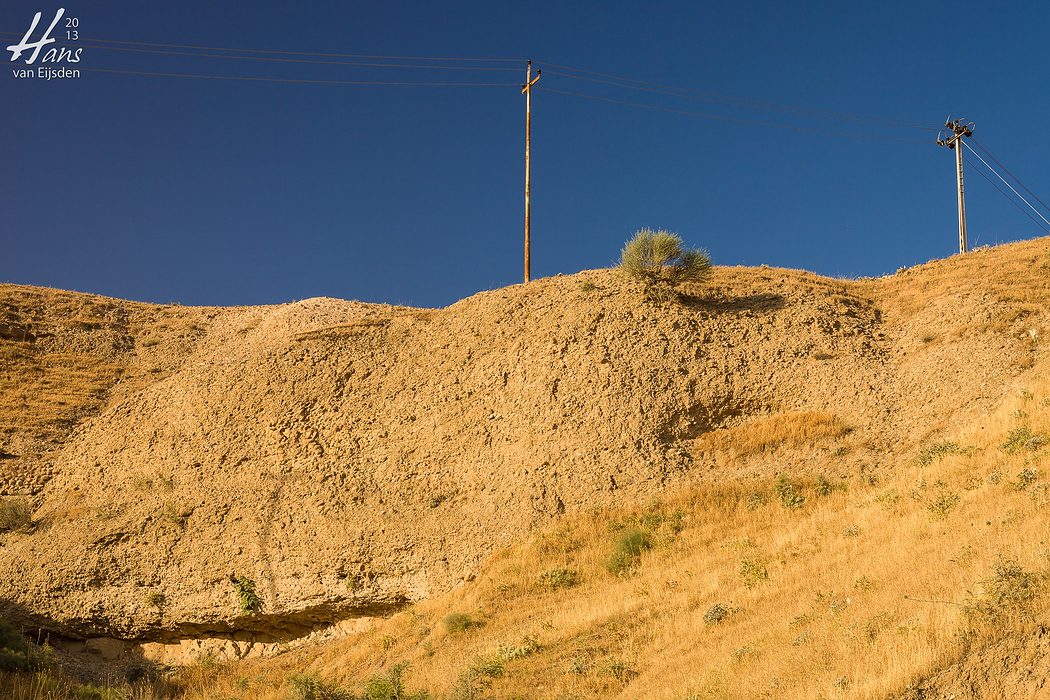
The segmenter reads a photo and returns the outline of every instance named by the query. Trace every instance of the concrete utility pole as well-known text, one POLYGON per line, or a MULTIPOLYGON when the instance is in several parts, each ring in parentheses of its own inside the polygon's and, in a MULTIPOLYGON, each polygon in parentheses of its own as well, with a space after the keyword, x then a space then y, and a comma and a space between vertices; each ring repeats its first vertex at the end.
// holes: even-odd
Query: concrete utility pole
POLYGON ((522 92, 526 97, 526 123, 525 146, 525 187, 524 210, 524 282, 528 283, 530 279, 530 149, 531 127, 531 88, 539 81, 541 73, 538 69, 535 78, 532 77, 532 63, 529 59, 526 70, 526 81, 522 87, 522 92))
POLYGON ((953 120, 949 116, 944 125, 955 134, 947 139, 943 138, 943 133, 938 135, 937 144, 955 150, 956 154, 958 199, 959 239, 960 254, 968 251, 966 224, 965 204, 964 199, 962 137, 972 137, 974 123, 959 119, 953 120))

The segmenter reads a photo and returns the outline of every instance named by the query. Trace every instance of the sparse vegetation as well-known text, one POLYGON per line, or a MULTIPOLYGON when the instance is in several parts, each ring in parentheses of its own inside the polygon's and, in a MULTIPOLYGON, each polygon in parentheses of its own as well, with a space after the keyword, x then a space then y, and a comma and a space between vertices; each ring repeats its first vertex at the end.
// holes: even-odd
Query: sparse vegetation
POLYGON ((154 590, 146 593, 144 597, 144 602, 147 607, 160 608, 166 603, 166 597, 162 592, 154 590))
POLYGON ((925 447, 920 451, 917 459, 921 466, 927 467, 937 460, 947 455, 954 454, 960 454, 964 451, 954 442, 947 441, 943 441, 925 447))
POLYGON ((43 657, 41 652, 37 649, 21 634, 14 628, 5 622, 0 621, 0 671, 28 671, 43 667, 43 657))
POLYGON ((1027 426, 1020 426, 1012 430, 1005 441, 1000 448, 1010 454, 1016 454, 1023 451, 1028 451, 1033 452, 1046 445, 1046 438, 1042 435, 1037 435, 1027 426))
POLYGON ((642 553, 650 549, 652 545, 651 538, 648 532, 636 527, 631 527, 621 532, 615 542, 613 551, 606 563, 607 570, 616 575, 623 575, 633 570, 639 563, 642 553))
POLYGON ((352 694, 333 683, 325 681, 317 673, 293 674, 288 680, 291 691, 291 700, 356 700, 352 694))
POLYGON ((744 586, 749 589, 754 587, 763 582, 768 580, 769 576, 767 566, 763 560, 752 558, 746 558, 741 561, 739 568, 739 574, 744 586))
POLYGON ((731 610, 726 606, 720 603, 715 603, 705 612, 704 619, 705 624, 712 625, 720 623, 724 620, 731 614, 731 610))
POLYGON ((559 567, 547 571, 540 575, 539 580, 539 584, 544 588, 548 590, 554 590, 570 588, 576 585, 578 578, 577 571, 559 567))
POLYGON ((255 581, 249 578, 240 576, 235 574, 230 576, 230 580, 236 590, 240 607, 243 614, 250 615, 256 614, 262 611, 262 601, 257 592, 255 581))
POLYGON ((790 478, 785 475, 781 475, 778 479, 774 487, 774 492, 784 508, 794 510, 801 508, 805 502, 805 496, 802 495, 801 490, 790 478))
POLYGON ((937 494, 927 503, 928 509, 933 516, 938 519, 946 518, 953 509, 960 503, 961 499, 959 495, 953 491, 945 484, 937 484, 937 494))
POLYGON ((450 634, 460 634, 476 628, 480 627, 482 623, 466 613, 458 612, 452 612, 445 616, 443 621, 446 631, 450 634))
POLYGON ((28 499, 20 497, 0 499, 0 531, 13 531, 26 526, 31 522, 31 507, 28 499))
POLYGON ((668 231, 643 228, 637 232, 621 251, 620 268, 631 277, 642 282, 648 295, 659 300, 668 300, 677 297, 676 288, 684 282, 701 282, 711 274, 711 258, 705 251, 685 249, 681 237, 668 231))
POLYGON ((400 663, 392 666, 384 673, 373 676, 366 684, 360 700, 428 700, 429 694, 424 691, 411 693, 406 690, 404 675, 407 668, 407 663, 400 663))
POLYGON ((992 575, 978 584, 977 590, 972 592, 964 607, 968 615, 975 619, 988 623, 996 623, 1008 617, 1019 617, 1026 618, 1031 616, 1034 603, 1045 587, 1046 576, 1026 569, 1017 560, 1007 559, 999 559, 993 566, 992 575))

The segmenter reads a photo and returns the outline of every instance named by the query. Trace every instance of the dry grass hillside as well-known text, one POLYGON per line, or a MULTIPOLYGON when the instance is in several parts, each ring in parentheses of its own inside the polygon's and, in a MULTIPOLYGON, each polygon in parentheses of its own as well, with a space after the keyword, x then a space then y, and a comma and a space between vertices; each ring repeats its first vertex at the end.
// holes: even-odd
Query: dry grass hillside
POLYGON ((724 697, 1036 697, 1045 674, 1007 669, 1015 658, 1042 659, 1043 582, 1049 568, 1042 461, 1050 421, 1044 333, 1050 290, 1050 239, 1040 239, 937 261, 881 279, 849 281, 772 268, 722 268, 680 303, 653 304, 615 271, 593 271, 480 294, 438 311, 320 299, 252 309, 161 307, 27 287, 0 286, 0 452, 7 524, 0 536, 0 601, 6 619, 123 669, 203 659, 168 682, 189 697, 324 698, 403 675, 409 689, 444 697, 724 697), (226 667, 208 660, 259 656, 226 667))

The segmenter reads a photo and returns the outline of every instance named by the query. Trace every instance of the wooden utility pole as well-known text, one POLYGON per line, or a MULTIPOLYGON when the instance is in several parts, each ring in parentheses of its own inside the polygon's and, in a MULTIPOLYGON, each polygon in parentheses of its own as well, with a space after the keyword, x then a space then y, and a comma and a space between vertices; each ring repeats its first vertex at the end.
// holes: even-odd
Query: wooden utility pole
POLYGON ((961 254, 968 251, 964 194, 963 171, 962 137, 971 138, 975 124, 960 119, 952 120, 950 115, 946 121, 945 126, 952 131, 954 135, 947 139, 939 134, 937 144, 955 150, 956 154, 958 202, 959 236, 959 249, 961 254))
POLYGON ((522 87, 522 92, 526 97, 525 163, 524 210, 524 282, 528 283, 530 279, 530 149, 531 127, 531 88, 539 81, 541 71, 537 70, 535 78, 532 77, 532 63, 529 59, 526 70, 526 80, 522 87))

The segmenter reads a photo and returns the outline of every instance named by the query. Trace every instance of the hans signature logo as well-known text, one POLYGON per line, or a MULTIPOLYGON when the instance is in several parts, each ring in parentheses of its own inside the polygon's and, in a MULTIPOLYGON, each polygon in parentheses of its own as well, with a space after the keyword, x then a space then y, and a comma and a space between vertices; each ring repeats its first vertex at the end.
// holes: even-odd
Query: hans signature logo
MULTIPOLYGON (((59 8, 50 24, 37 41, 31 41, 43 15, 40 11, 36 13, 27 31, 19 43, 5 47, 11 52, 11 62, 17 61, 30 51, 24 61, 25 65, 33 65, 40 58, 40 64, 35 71, 31 69, 16 69, 11 72, 17 78, 42 78, 48 80, 55 78, 80 78, 80 71, 63 66, 55 68, 54 64, 75 64, 81 61, 82 48, 71 48, 64 46, 51 47, 41 56, 42 49, 57 42, 52 34, 63 18, 66 9, 59 8)), ((72 42, 79 41, 79 19, 75 17, 66 17, 63 27, 66 31, 66 40, 72 42)))

